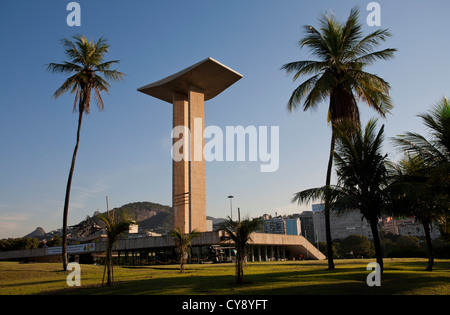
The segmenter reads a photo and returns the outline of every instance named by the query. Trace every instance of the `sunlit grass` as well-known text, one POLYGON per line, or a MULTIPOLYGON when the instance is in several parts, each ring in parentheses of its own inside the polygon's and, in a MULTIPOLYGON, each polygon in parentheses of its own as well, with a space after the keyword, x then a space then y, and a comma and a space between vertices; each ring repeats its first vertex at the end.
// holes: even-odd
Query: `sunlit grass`
POLYGON ((11 262, 0 262, 0 295, 55 294, 101 294, 196 295, 233 295, 237 294, 276 295, 305 294, 443 294, 450 295, 450 260, 436 260, 435 267, 432 272, 425 271, 426 259, 386 259, 381 287, 370 287, 365 283, 369 272, 366 268, 368 263, 373 260, 336 260, 336 269, 332 271, 328 270, 326 261, 309 261, 263 262, 247 263, 244 272, 244 285, 234 284, 234 264, 194 265, 186 265, 186 273, 180 275, 178 266, 114 267, 115 284, 109 288, 102 286, 103 266, 81 265, 81 287, 71 288, 66 283, 68 272, 61 271, 61 264, 22 264, 11 262))

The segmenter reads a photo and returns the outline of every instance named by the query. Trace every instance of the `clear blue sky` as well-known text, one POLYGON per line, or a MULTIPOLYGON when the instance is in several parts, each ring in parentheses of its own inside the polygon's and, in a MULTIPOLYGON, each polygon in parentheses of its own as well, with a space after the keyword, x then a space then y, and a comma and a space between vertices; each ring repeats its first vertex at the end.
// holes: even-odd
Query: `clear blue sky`
MULTIPOLYGON (((286 110, 286 103, 296 84, 279 68, 289 61, 311 59, 307 51, 298 48, 304 24, 317 25, 317 18, 327 11, 345 21, 352 6, 360 5, 361 23, 365 23, 369 1, 229 0, 152 1, 80 0, 82 27, 69 27, 66 23, 68 1, 55 0, 37 1, 2 0, 0 4, 1 66, 0 89, 0 238, 20 237, 40 226, 49 231, 61 227, 66 182, 75 141, 77 117, 72 111, 73 96, 68 95, 52 101, 51 95, 65 80, 65 76, 46 72, 45 63, 63 61, 65 57, 59 39, 81 33, 92 39, 105 35, 111 46, 108 60, 121 59, 117 69, 127 74, 125 81, 113 84, 110 95, 104 95, 105 110, 100 114, 95 107, 83 123, 82 135, 73 182, 68 225, 76 224, 96 210, 106 211, 105 197, 109 196, 110 208, 138 201, 149 201, 171 205, 171 105, 135 91, 137 88, 165 77, 208 57, 212 57, 245 76, 242 80, 206 104, 206 125, 280 126, 280 166, 276 173, 259 173, 260 162, 214 162, 206 164, 207 196, 207 216, 222 217, 229 215, 229 194, 234 194, 233 208, 240 207, 243 214, 259 216, 265 213, 287 214, 310 210, 310 205, 300 206, 289 204, 294 192, 324 184, 331 131, 326 121, 327 103, 314 113, 299 111, 290 115, 286 110)), ((425 132, 417 113, 425 111, 444 95, 450 95, 450 43, 448 39, 450 3, 446 1, 381 1, 381 28, 389 28, 393 35, 382 47, 399 49, 395 59, 377 64, 367 70, 390 81, 395 109, 385 122, 387 138, 409 131, 425 132)), ((361 104, 363 125, 376 114, 361 104)), ((388 142, 385 151, 395 156, 388 142)), ((376 29, 365 25, 365 32, 376 29)))

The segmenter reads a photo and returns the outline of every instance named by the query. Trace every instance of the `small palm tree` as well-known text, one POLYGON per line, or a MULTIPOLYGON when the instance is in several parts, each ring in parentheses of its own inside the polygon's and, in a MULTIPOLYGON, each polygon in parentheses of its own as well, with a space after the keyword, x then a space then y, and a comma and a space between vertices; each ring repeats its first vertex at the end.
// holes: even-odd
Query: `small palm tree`
POLYGON ((229 216, 227 221, 222 227, 227 235, 227 239, 231 240, 235 244, 236 250, 235 272, 236 278, 236 284, 243 284, 244 280, 243 268, 246 255, 246 249, 248 244, 251 240, 251 234, 261 229, 261 224, 260 220, 256 219, 251 220, 247 218, 242 221, 240 219, 240 209, 238 209, 238 221, 233 221, 229 216))
POLYGON ((71 75, 53 95, 54 99, 68 92, 75 93, 75 99, 73 108, 74 112, 78 111, 78 124, 76 144, 74 150, 67 183, 63 215, 63 248, 62 252, 63 270, 66 270, 68 262, 67 257, 67 224, 70 192, 75 163, 79 145, 82 121, 84 114, 88 115, 90 111, 91 94, 93 94, 95 100, 100 111, 104 110, 104 106, 101 95, 102 92, 109 92, 110 86, 107 81, 118 81, 123 79, 124 74, 115 70, 110 69, 112 65, 119 63, 118 60, 109 61, 105 62, 104 59, 109 50, 109 46, 105 39, 101 38, 96 42, 90 42, 83 36, 74 36, 74 42, 64 38, 62 42, 65 49, 65 53, 69 60, 61 64, 55 63, 48 64, 47 70, 53 73, 65 73, 71 75))
POLYGON ((201 233, 196 231, 195 229, 188 234, 184 234, 178 226, 177 228, 170 232, 170 234, 173 238, 180 255, 180 273, 184 273, 185 271, 185 266, 187 259, 188 253, 191 246, 191 241, 194 239, 199 237, 201 233))
POLYGON ((113 282, 113 271, 112 256, 113 248, 114 244, 118 241, 120 236, 125 232, 129 230, 129 225, 135 222, 130 220, 127 214, 124 212, 115 215, 113 210, 111 216, 109 213, 105 214, 101 214, 97 217, 105 223, 105 228, 108 240, 107 243, 106 255, 105 268, 107 272, 107 286, 111 286, 113 282))
POLYGON ((358 8, 353 8, 346 22, 342 24, 337 21, 331 16, 323 16, 319 21, 321 26, 319 30, 309 25, 305 26, 306 35, 300 42, 300 46, 309 48, 311 52, 319 60, 311 60, 297 61, 286 64, 281 68, 287 72, 294 74, 294 81, 300 77, 312 75, 294 90, 288 102, 287 109, 291 112, 297 109, 303 101, 303 111, 314 110, 325 100, 329 99, 328 115, 327 120, 331 123, 332 131, 330 151, 326 177, 325 212, 325 219, 328 259, 328 269, 334 269, 333 254, 331 240, 329 214, 331 206, 328 190, 330 186, 336 135, 335 124, 346 122, 348 134, 360 128, 359 111, 357 101, 365 102, 383 118, 393 107, 389 93, 390 85, 379 76, 363 71, 366 67, 379 60, 387 60, 393 57, 396 49, 387 49, 376 51, 377 47, 392 35, 385 29, 377 30, 363 37, 362 25, 358 23, 359 13, 358 8))

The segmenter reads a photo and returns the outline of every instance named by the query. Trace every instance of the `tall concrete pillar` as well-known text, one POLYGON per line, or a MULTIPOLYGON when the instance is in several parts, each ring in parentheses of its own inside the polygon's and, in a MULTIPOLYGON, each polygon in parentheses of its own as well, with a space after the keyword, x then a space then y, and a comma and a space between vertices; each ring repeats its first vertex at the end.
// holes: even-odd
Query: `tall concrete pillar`
POLYGON ((176 145, 178 152, 172 153, 184 154, 184 158, 180 160, 173 160, 172 184, 172 201, 174 212, 174 228, 180 228, 182 232, 188 233, 195 229, 199 232, 206 232, 206 197, 205 162, 203 154, 204 144, 204 138, 203 133, 205 124, 204 109, 204 102, 213 98, 242 78, 242 75, 211 58, 208 58, 190 67, 164 79, 137 89, 141 92, 157 98, 173 105, 173 127, 183 127, 189 129, 189 136, 185 133, 173 138, 174 150, 176 145))
MULTIPOLYGON (((177 161, 173 160, 172 185, 172 202, 174 214, 174 227, 188 227, 190 222, 189 215, 189 201, 190 197, 189 192, 189 162, 186 160, 177 161)), ((189 104, 186 95, 179 93, 174 93, 173 104, 173 127, 182 126, 189 126, 189 104)), ((189 139, 186 137, 174 137, 173 142, 174 144, 182 138, 183 142, 180 153, 184 153, 189 154, 189 152, 182 152, 189 149, 189 139)), ((188 233, 187 229, 183 228, 182 230, 184 233, 188 233)))
POLYGON ((189 225, 186 227, 188 231, 196 230, 202 232, 206 232, 206 191, 205 168, 205 160, 203 155, 204 141, 203 133, 204 129, 204 91, 196 86, 190 85, 189 88, 189 108, 190 112, 189 116, 190 132, 190 159, 188 167, 189 167, 190 193, 189 225))

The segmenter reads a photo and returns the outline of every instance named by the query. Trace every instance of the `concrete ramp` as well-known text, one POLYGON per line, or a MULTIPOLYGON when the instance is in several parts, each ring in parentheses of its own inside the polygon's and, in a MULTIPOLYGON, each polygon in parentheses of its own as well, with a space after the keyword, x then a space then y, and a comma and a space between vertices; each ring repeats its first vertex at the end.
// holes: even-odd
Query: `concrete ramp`
POLYGON ((283 246, 291 251, 291 256, 297 257, 301 254, 305 258, 317 260, 323 260, 327 257, 321 252, 312 244, 305 238, 300 235, 284 235, 280 234, 258 233, 253 233, 251 236, 252 241, 249 243, 252 245, 274 245, 283 246))

